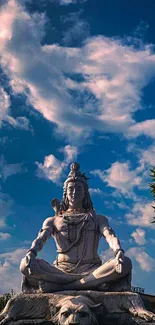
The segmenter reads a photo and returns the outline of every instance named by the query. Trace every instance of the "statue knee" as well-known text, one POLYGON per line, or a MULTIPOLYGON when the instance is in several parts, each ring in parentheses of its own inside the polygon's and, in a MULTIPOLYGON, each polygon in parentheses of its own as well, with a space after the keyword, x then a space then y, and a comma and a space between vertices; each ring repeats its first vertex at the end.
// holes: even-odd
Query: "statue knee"
POLYGON ((24 257, 21 261, 20 266, 19 268, 21 273, 25 275, 29 274, 28 273, 28 271, 27 264, 25 259, 24 257))
POLYGON ((124 256, 124 269, 125 273, 127 273, 131 272, 132 268, 132 262, 130 258, 126 256, 124 256))

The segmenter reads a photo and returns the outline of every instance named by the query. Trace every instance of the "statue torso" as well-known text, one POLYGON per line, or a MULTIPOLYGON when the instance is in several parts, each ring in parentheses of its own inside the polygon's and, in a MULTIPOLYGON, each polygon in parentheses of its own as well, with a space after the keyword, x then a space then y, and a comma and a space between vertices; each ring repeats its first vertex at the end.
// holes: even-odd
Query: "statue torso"
POLYGON ((53 222, 54 229, 53 236, 55 240, 58 254, 57 259, 58 262, 62 262, 77 263, 81 258, 81 262, 85 263, 89 263, 94 260, 99 259, 97 251, 99 242, 101 236, 98 225, 98 218, 94 211, 91 213, 87 213, 75 214, 65 213, 62 215, 55 216, 53 222))

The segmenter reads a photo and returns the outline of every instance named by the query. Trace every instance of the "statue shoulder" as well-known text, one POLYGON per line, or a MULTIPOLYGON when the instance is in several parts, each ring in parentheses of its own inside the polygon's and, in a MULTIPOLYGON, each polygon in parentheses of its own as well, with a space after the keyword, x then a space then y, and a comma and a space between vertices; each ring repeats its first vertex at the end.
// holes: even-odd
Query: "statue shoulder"
POLYGON ((99 214, 97 214, 97 217, 99 225, 101 228, 104 227, 108 227, 109 225, 108 218, 106 216, 99 214))
POLYGON ((54 221, 55 217, 48 217, 48 218, 44 220, 43 224, 42 229, 53 228, 54 221))

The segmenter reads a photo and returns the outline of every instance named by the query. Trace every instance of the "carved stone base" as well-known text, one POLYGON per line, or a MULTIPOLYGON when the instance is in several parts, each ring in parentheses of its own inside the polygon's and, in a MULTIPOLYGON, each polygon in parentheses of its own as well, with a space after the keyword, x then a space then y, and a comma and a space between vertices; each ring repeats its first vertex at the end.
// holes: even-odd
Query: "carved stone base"
POLYGON ((54 324, 63 325, 74 323, 81 325, 102 325, 104 324, 109 325, 120 325, 146 324, 148 321, 155 325, 155 314, 146 310, 143 302, 139 294, 130 292, 109 292, 87 291, 63 291, 51 294, 20 294, 10 299, 0 316, 0 324, 18 325, 31 324, 35 324, 50 325, 54 324), (70 313, 64 313, 64 305, 66 308, 70 308, 70 313), (84 307, 83 314, 78 308, 83 305, 84 307))

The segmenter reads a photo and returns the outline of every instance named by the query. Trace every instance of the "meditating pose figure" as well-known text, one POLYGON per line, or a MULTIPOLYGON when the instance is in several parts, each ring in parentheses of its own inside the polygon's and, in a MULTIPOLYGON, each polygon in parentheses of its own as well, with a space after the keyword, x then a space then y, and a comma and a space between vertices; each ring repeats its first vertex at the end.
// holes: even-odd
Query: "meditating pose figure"
POLYGON ((37 292, 52 292, 64 290, 100 290, 111 291, 117 287, 117 291, 126 290, 130 290, 131 286, 131 274, 132 264, 130 259, 126 257, 120 243, 113 230, 109 225, 108 220, 105 216, 96 214, 90 196, 87 182, 88 178, 80 172, 80 165, 77 163, 72 163, 70 172, 67 179, 64 184, 64 189, 62 203, 57 199, 52 199, 52 205, 55 211, 55 216, 47 218, 44 222, 38 236, 33 242, 31 247, 27 252, 26 256, 21 260, 20 269, 23 274, 22 291, 26 293, 37 292), (37 258, 37 254, 43 247, 47 240, 51 235, 54 239, 57 247, 57 257, 52 265, 41 259, 37 258), (103 264, 97 252, 100 238, 103 236, 111 248, 114 252, 114 257, 103 264), (125 290, 122 283, 126 283, 125 290))

